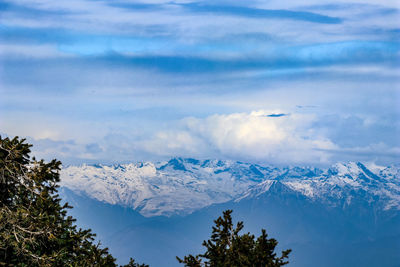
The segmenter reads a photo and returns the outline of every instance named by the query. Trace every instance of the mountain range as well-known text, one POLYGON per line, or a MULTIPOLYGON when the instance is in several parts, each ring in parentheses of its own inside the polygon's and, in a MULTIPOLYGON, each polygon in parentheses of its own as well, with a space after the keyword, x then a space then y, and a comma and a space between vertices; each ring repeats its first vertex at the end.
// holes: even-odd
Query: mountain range
POLYGON ((329 168, 305 167, 281 167, 222 160, 203 160, 174 158, 166 162, 99 165, 66 166, 61 173, 61 196, 75 208, 69 212, 76 217, 80 226, 92 228, 104 245, 108 246, 118 259, 125 261, 131 256, 154 266, 178 266, 175 256, 202 252, 201 243, 210 236, 212 222, 226 209, 234 209, 233 218, 245 221, 245 230, 257 234, 261 228, 266 228, 268 233, 280 242, 279 249, 293 248, 289 266, 400 266, 400 166, 381 166, 352 162, 335 164, 329 168))

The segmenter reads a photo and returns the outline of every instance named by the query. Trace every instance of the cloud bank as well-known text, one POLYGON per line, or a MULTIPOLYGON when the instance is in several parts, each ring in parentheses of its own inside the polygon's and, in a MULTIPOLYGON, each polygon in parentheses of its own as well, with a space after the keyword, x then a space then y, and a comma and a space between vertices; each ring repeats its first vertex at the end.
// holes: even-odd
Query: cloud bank
POLYGON ((259 110, 248 113, 214 114, 203 118, 189 117, 170 122, 149 132, 138 132, 128 135, 125 131, 109 133, 105 136, 95 138, 96 144, 89 141, 77 143, 73 140, 61 141, 55 141, 50 138, 34 138, 30 139, 39 149, 34 149, 39 156, 47 158, 53 154, 69 163, 90 162, 116 163, 121 162, 152 160, 164 160, 175 156, 205 159, 214 158, 278 164, 307 164, 328 165, 336 161, 357 160, 379 162, 377 163, 395 162, 400 155, 400 147, 394 138, 388 143, 385 138, 392 138, 397 136, 384 136, 380 139, 375 139, 374 143, 370 142, 370 137, 375 131, 379 132, 381 127, 386 127, 380 122, 373 122, 357 117, 337 117, 328 119, 311 114, 303 114, 299 113, 276 117, 268 117, 273 112, 280 114, 278 110, 259 110), (336 132, 329 131, 326 127, 336 127, 336 132), (350 142, 356 138, 360 140, 357 142, 350 142))

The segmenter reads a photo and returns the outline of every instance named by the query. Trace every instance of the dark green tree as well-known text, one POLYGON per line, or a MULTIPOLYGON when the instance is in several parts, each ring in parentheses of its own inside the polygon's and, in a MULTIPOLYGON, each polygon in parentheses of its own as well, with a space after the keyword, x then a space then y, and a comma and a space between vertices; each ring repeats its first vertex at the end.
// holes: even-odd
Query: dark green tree
POLYGON ((149 267, 149 265, 144 264, 140 264, 134 261, 136 260, 132 259, 131 257, 129 263, 123 266, 120 267, 149 267))
POLYGON ((195 256, 191 255, 186 256, 182 259, 177 257, 178 261, 186 266, 191 267, 209 266, 212 267, 239 267, 243 266, 264 267, 278 267, 288 264, 287 258, 291 250, 285 250, 279 258, 274 251, 278 243, 274 238, 269 239, 264 228, 261 234, 257 239, 249 233, 241 235, 239 233, 243 228, 243 222, 238 222, 235 229, 231 217, 232 210, 223 211, 223 216, 214 221, 215 225, 212 229, 211 239, 203 242, 203 245, 206 249, 206 253, 195 256))
MULTIPOLYGON (((84 266, 117 266, 114 259, 109 253, 107 248, 101 248, 99 244, 94 243, 94 234, 89 230, 78 229, 75 223, 75 219, 67 215, 67 209, 72 208, 67 204, 62 204, 57 191, 60 179, 59 174, 61 166, 61 162, 54 160, 48 163, 29 158, 31 144, 25 143, 25 139, 20 139, 16 137, 12 139, 0 137, 0 266, 84 266)), ((146 266, 144 265, 134 265, 134 260, 126 266, 146 266)))

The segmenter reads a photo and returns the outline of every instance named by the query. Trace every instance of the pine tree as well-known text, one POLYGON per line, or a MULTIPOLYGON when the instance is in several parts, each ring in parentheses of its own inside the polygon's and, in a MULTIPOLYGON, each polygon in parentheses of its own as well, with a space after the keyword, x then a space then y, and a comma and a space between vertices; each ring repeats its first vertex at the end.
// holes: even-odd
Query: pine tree
POLYGON ((279 258, 274 251, 278 243, 274 238, 269 239, 264 229, 259 237, 255 240, 255 236, 248 233, 241 235, 239 233, 243 228, 243 222, 238 222, 234 229, 231 216, 232 210, 223 211, 223 216, 214 221, 215 225, 212 229, 211 239, 203 242, 203 246, 206 248, 206 252, 195 256, 191 255, 185 256, 184 259, 177 257, 178 261, 186 266, 191 267, 209 266, 212 267, 239 267, 243 266, 266 267, 278 267, 288 264, 287 258, 291 250, 285 250, 279 258))
POLYGON ((149 265, 136 263, 134 259, 130 258, 130 259, 129 263, 123 266, 120 267, 149 267, 149 265))
MULTIPOLYGON (((67 204, 62 204, 57 191, 60 178, 59 174, 62 163, 56 160, 46 163, 42 160, 38 161, 29 157, 31 144, 25 143, 25 139, 20 139, 16 137, 12 139, 0 137, 0 266, 80 266, 117 266, 114 259, 109 253, 107 248, 101 248, 99 244, 94 243, 94 234, 89 230, 78 229, 73 218, 67 215, 67 209, 71 207, 67 204)), ((135 265, 132 259, 129 266, 138 266, 143 267, 146 265, 135 265)))

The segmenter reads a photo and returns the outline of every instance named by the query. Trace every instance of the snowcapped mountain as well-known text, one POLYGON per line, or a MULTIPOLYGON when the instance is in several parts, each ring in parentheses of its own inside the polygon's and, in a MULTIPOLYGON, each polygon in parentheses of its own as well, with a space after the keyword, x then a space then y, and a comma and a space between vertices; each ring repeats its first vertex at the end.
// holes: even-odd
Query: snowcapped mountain
POLYGON ((346 164, 339 163, 326 170, 295 167, 284 169, 280 175, 275 177, 270 177, 253 188, 237 199, 236 202, 246 198, 255 198, 270 190, 271 186, 277 183, 281 183, 291 190, 298 192, 305 196, 311 200, 320 202, 330 206, 341 206, 344 208, 352 203, 353 199, 358 198, 367 204, 373 204, 383 210, 395 209, 400 210, 400 183, 399 168, 393 166, 387 167, 380 167, 373 165, 370 169, 361 163, 350 162, 346 164))
POLYGON ((327 169, 322 169, 311 167, 292 167, 280 168, 240 162, 215 160, 202 160, 174 158, 167 162, 153 163, 135 163, 109 166, 97 165, 68 166, 61 171, 61 185, 71 190, 104 202, 133 208, 146 217, 161 215, 170 216, 176 214, 186 215, 207 206, 232 200, 239 201, 250 198, 255 198, 270 190, 273 185, 279 184, 313 201, 320 202, 330 206, 338 206, 345 207, 351 204, 354 199, 360 199, 367 203, 373 203, 382 210, 400 209, 400 170, 398 166, 381 167, 373 164, 365 165, 361 163, 339 163, 327 169))
POLYGON ((223 210, 230 209, 234 210, 234 218, 245 222, 246 230, 256 234, 262 228, 279 241, 282 248, 292 248, 291 267, 325 266, 329 267, 342 266, 395 266, 400 260, 398 252, 400 248, 400 166, 383 167, 372 164, 353 163, 338 163, 326 169, 311 167, 277 167, 230 161, 173 158, 167 162, 153 163, 149 162, 108 166, 102 165, 67 166, 61 171, 62 188, 59 192, 64 200, 75 206, 70 212, 83 227, 93 229, 104 244, 110 247, 112 253, 125 262, 132 256, 153 266, 180 266, 174 257, 201 252, 201 242, 208 238, 213 220, 219 216, 223 210), (154 257, 155 250, 160 257, 154 257))
POLYGON ((250 186, 255 185, 264 180, 266 175, 259 170, 254 165, 227 161, 199 161, 191 159, 174 158, 167 162, 157 163, 140 163, 109 166, 93 165, 71 166, 63 169, 61 174, 62 180, 62 185, 76 192, 82 192, 91 197, 108 203, 131 207, 146 216, 182 214, 187 214, 193 211, 212 204, 226 202, 243 194, 250 186))

